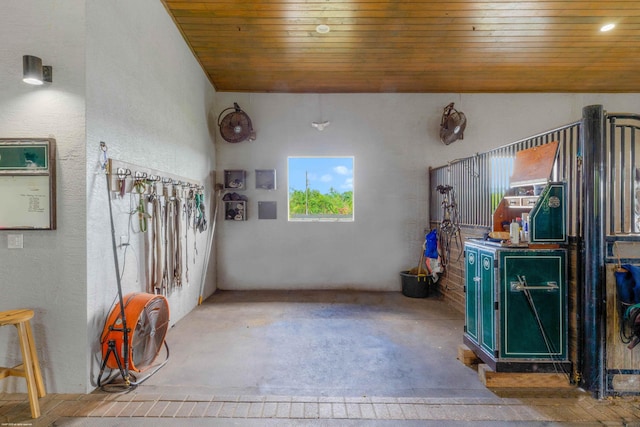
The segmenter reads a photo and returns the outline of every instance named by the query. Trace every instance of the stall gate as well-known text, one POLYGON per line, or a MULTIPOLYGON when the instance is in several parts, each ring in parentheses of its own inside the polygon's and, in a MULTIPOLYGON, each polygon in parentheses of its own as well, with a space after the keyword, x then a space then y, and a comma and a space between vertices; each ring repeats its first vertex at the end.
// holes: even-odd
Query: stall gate
MULTIPOLYGON (((640 114, 605 113, 602 109, 601 119, 597 125, 602 136, 602 156, 592 168, 603 171, 595 174, 600 192, 596 192, 603 200, 601 235, 604 244, 603 253, 595 252, 600 268, 589 277, 589 268, 584 266, 584 253, 592 254, 590 241, 585 243, 583 229, 586 216, 593 215, 591 207, 584 213, 583 197, 590 194, 583 176, 583 150, 589 150, 587 160, 592 161, 590 141, 585 141, 585 133, 590 140, 593 130, 585 130, 585 119, 467 158, 454 160, 445 165, 430 170, 430 218, 433 223, 439 224, 446 214, 443 206, 450 202, 451 195, 437 191, 444 186, 451 186, 457 205, 456 222, 458 227, 491 231, 493 213, 508 187, 516 152, 555 141, 559 141, 559 150, 551 180, 567 182, 568 233, 570 237, 569 252, 571 261, 568 274, 570 298, 570 357, 574 364, 574 380, 590 389, 598 396, 627 393, 640 394, 640 345, 630 351, 620 339, 620 305, 617 298, 613 270, 618 263, 640 264, 640 114), (585 314, 585 306, 593 311, 594 295, 602 295, 606 303, 606 309, 596 304, 596 317, 585 314), (584 292, 583 286, 599 287, 599 292, 584 292), (588 354, 586 365, 586 379, 582 371, 584 354, 588 354), (589 327, 577 322, 578 318, 590 323, 589 327)), ((590 216, 585 221, 590 227, 593 221, 590 216)), ((589 187, 593 184, 591 177, 587 183, 589 187)), ((465 275, 454 275, 454 279, 461 278, 465 275)))
MULTIPOLYGON (((440 185, 450 185, 455 192, 455 196, 458 201, 459 225, 491 228, 493 213, 509 187, 509 179, 513 172, 513 165, 516 152, 555 141, 559 142, 559 154, 552 175, 552 181, 577 182, 578 176, 580 122, 576 122, 495 149, 466 158, 453 161, 444 166, 430 169, 431 194, 430 203, 430 216, 432 221, 438 222, 442 221, 443 215, 442 204, 446 197, 435 189, 440 185)), ((576 233, 579 195, 569 185, 569 235, 573 237, 576 233)))
POLYGON ((629 329, 623 321, 627 305, 621 302, 617 292, 614 272, 619 264, 640 265, 640 114, 606 114, 606 158, 604 195, 606 218, 605 222, 606 300, 606 343, 603 356, 605 361, 604 393, 608 395, 619 394, 640 394, 640 345, 629 349, 628 339, 629 329))

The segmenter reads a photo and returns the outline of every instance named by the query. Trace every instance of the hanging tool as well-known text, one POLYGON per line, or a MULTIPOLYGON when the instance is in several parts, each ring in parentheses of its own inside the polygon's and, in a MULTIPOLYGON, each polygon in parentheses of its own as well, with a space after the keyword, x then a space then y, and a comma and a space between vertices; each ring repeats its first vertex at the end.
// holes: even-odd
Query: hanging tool
POLYGON ((151 273, 151 293, 163 294, 163 290, 162 277, 164 269, 164 248, 162 212, 161 198, 157 195, 155 185, 149 199, 152 204, 152 223, 153 227, 151 239, 152 266, 151 273))
POLYGON ((138 202, 137 210, 139 222, 139 226, 140 232, 147 233, 147 221, 149 217, 146 211, 146 203, 144 195, 146 192, 146 186, 144 178, 147 178, 145 173, 144 176, 136 177, 133 185, 135 190, 139 197, 138 202))
POLYGON ((420 256, 418 264, 417 273, 416 275, 419 277, 419 276, 423 275, 422 272, 422 267, 424 260, 424 253, 426 249, 426 242, 423 242, 422 249, 420 253, 420 256))
POLYGON ((124 197, 124 195, 126 191, 126 178, 131 175, 131 171, 128 169, 122 168, 118 168, 116 173, 117 177, 117 185, 118 193, 120 197, 124 197))
POLYGON ((441 252, 441 261, 442 267, 446 269, 450 262, 451 243, 455 238, 456 246, 459 250, 458 262, 463 253, 460 249, 462 248, 462 238, 459 220, 458 204, 455 195, 455 191, 452 186, 437 185, 437 191, 444 196, 443 200, 441 204, 443 209, 443 218, 438 227, 437 231, 441 252))
MULTIPOLYGON (((202 305, 202 302, 206 277, 212 245, 214 238, 215 228, 218 214, 219 206, 221 203, 221 195, 224 187, 220 184, 216 184, 215 189, 215 208, 212 219, 212 226, 209 235, 208 243, 203 264, 199 296, 198 301, 198 305, 202 305)), ((204 229, 206 229, 206 220, 204 220, 204 225, 204 229)), ((202 204, 202 209, 204 209, 204 204, 202 204)), ((204 211, 202 214, 204 219, 204 211)), ((196 198, 196 203, 198 201, 196 198)))
POLYGON ((174 228, 174 242, 175 244, 174 259, 173 280, 175 285, 179 287, 182 286, 182 261, 183 257, 182 255, 183 251, 182 244, 182 214, 183 210, 182 201, 179 190, 174 186, 175 195, 174 200, 175 207, 174 218, 175 223, 174 228))
POLYGON ((165 246, 165 263, 162 277, 163 287, 167 290, 167 294, 171 292, 172 288, 173 268, 173 260, 174 262, 173 254, 174 246, 172 241, 173 235, 173 228, 174 224, 173 220, 174 210, 174 204, 169 195, 166 183, 163 182, 163 197, 165 201, 164 209, 162 218, 163 218, 164 233, 163 238, 165 246))
MULTIPOLYGON (((111 198, 110 179, 110 171, 106 168, 105 173, 111 231, 113 256, 116 275, 116 280, 118 297, 121 309, 120 318, 123 320, 120 327, 123 334, 123 354, 129 354, 128 343, 128 335, 131 331, 127 326, 127 322, 125 313, 120 274, 119 262, 117 252, 117 248, 111 198)), ((129 373, 129 363, 128 358, 124 358, 123 364, 121 361, 119 352, 113 351, 119 369, 126 386, 130 385, 131 381, 129 373)), ((98 383, 99 385, 109 353, 107 353, 101 367, 98 383)), ((106 151, 107 151, 106 144, 101 143, 101 149, 106 160, 107 156, 106 151)), ((110 350, 113 348, 110 342, 110 350)))

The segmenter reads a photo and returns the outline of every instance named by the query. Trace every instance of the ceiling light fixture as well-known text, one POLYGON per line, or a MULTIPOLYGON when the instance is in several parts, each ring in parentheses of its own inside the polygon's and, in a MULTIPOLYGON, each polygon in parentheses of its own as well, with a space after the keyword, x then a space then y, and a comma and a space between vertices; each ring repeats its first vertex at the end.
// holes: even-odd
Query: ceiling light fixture
POLYGON ((39 57, 28 55, 23 55, 23 82, 34 85, 41 85, 45 82, 52 83, 52 66, 43 66, 42 61, 39 57))
POLYGON ((612 30, 614 27, 615 29, 615 25, 616 24, 610 23, 601 27, 600 31, 602 32, 606 32, 612 30))
POLYGON ((324 24, 321 24, 316 27, 316 32, 320 34, 325 34, 330 32, 330 28, 329 26, 324 24))

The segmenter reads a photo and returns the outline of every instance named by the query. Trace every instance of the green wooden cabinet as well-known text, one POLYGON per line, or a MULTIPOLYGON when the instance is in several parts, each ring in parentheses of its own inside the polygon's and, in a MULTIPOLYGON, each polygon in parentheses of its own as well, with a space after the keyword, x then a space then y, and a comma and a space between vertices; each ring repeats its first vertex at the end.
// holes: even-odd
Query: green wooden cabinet
POLYGON ((478 316, 480 311, 479 307, 480 297, 480 277, 478 267, 480 263, 479 258, 479 248, 475 246, 465 245, 465 325, 464 329, 465 337, 477 344, 481 343, 479 332, 479 328, 480 324, 478 316))
POLYGON ((495 320, 493 310, 495 288, 494 277, 494 253, 475 246, 466 246, 465 256, 466 268, 465 273, 466 277, 465 324, 465 334, 486 352, 493 353, 495 349, 495 320))
POLYGON ((555 372, 570 369, 570 364, 567 359, 567 330, 566 253, 565 249, 522 249, 498 247, 479 241, 470 241, 465 244, 465 325, 464 342, 486 363, 496 371, 513 372, 555 372))
POLYGON ((532 209, 530 213, 530 241, 534 243, 567 243, 568 237, 566 226, 567 222, 566 184, 562 183, 549 183, 544 189, 537 202, 532 209))

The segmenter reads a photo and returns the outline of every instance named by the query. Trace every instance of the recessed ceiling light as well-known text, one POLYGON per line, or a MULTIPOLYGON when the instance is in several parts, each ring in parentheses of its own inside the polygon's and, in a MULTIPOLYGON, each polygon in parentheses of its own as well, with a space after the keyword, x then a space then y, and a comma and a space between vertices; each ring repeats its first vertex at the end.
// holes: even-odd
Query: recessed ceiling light
POLYGON ((612 30, 614 27, 615 29, 615 25, 616 24, 610 23, 601 27, 600 31, 602 32, 606 32, 612 30))
POLYGON ((325 34, 330 32, 330 28, 329 26, 324 24, 321 24, 316 27, 316 32, 321 34, 325 34))

